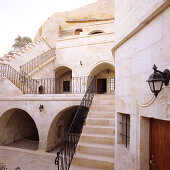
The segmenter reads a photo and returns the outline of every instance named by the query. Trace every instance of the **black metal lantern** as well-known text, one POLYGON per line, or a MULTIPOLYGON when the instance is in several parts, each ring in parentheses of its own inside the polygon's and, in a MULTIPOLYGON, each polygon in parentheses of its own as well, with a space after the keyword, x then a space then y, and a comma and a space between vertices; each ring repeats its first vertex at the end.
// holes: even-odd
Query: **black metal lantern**
POLYGON ((44 106, 40 104, 39 109, 40 112, 43 110, 44 106))
POLYGON ((154 73, 151 75, 150 76, 148 80, 147 81, 151 90, 157 98, 158 93, 161 91, 163 83, 167 86, 169 84, 170 74, 169 70, 167 69, 166 69, 162 72, 158 70, 157 69, 156 65, 154 65, 153 70, 154 68, 154 73))

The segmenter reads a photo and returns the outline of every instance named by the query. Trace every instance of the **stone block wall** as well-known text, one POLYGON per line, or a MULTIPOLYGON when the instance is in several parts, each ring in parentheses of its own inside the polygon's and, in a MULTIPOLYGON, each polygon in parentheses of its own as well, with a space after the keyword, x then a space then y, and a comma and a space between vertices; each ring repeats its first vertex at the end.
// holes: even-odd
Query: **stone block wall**
POLYGON ((163 71, 166 68, 170 69, 170 35, 168 30, 170 30, 170 8, 168 5, 167 1, 146 1, 148 2, 140 1, 116 1, 116 21, 115 25, 116 29, 116 44, 113 50, 115 61, 116 89, 115 93, 116 97, 116 148, 115 169, 123 170, 125 169, 138 170, 136 169, 145 170, 149 169, 149 118, 152 118, 166 120, 170 120, 170 86, 163 88, 157 98, 154 97, 146 81, 153 72, 152 68, 155 63, 159 70, 163 71), (123 145, 117 143, 117 139, 120 134, 118 130, 119 124, 117 117, 119 113, 130 114, 130 143, 128 149, 123 145), (145 21, 142 26, 139 18, 143 15, 145 21), (136 32, 132 31, 137 28, 136 32))

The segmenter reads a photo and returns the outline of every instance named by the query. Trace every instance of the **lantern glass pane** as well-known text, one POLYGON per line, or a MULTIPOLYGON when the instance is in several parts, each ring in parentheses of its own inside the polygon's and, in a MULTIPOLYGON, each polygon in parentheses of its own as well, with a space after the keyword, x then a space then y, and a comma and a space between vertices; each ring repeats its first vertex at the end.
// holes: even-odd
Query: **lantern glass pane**
POLYGON ((150 81, 152 82, 148 82, 151 90, 153 93, 154 89, 154 82, 150 81))
POLYGON ((156 81, 154 82, 155 90, 156 91, 160 91, 162 86, 162 83, 164 82, 160 81, 156 81))

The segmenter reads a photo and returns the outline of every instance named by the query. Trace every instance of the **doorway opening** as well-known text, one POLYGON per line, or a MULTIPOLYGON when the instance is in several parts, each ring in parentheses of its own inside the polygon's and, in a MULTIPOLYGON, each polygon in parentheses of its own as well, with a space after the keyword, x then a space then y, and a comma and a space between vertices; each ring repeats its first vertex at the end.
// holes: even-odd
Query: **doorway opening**
POLYGON ((114 66, 112 64, 105 62, 102 63, 93 68, 90 72, 89 76, 93 77, 95 74, 96 78, 96 93, 99 94, 103 94, 110 95, 114 94, 115 90, 114 86, 115 84, 115 73, 114 66))
POLYGON ((69 68, 65 66, 61 66, 57 68, 56 68, 55 72, 56 86, 56 94, 71 93, 72 89, 72 70, 69 68))
POLYGON ((169 170, 170 164, 170 126, 170 121, 160 120, 152 118, 151 120, 150 118, 150 141, 150 153, 149 160, 150 170, 169 170))
POLYGON ((63 81, 63 92, 70 92, 70 81, 63 81))
POLYGON ((97 94, 103 94, 107 92, 107 79, 97 79, 97 94))

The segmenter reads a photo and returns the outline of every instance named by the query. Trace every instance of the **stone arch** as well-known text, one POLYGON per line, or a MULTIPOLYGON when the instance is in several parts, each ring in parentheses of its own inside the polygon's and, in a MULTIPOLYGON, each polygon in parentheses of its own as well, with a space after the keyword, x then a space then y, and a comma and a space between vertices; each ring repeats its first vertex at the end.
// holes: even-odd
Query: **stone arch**
POLYGON ((28 149, 34 150, 38 149, 39 141, 39 135, 36 123, 35 122, 28 112, 25 111, 25 110, 18 108, 13 108, 4 112, 0 118, 0 145, 4 145, 14 147, 28 149))
POLYGON ((96 85, 97 83, 97 92, 98 94, 109 93, 114 93, 115 85, 115 69, 113 64, 109 62, 103 61, 104 62, 97 63, 90 71, 88 75, 90 76, 94 76, 94 74, 97 78, 96 85))
POLYGON ((95 31, 91 31, 88 35, 94 35, 104 33, 104 31, 102 30, 93 30, 95 31))
POLYGON ((79 106, 72 106, 68 107, 59 112, 53 120, 51 124, 48 132, 47 141, 47 145, 46 150, 47 152, 54 151, 56 152, 61 144, 69 128, 75 114, 79 106))
POLYGON ((55 69, 56 87, 56 93, 69 93, 71 92, 72 76, 72 69, 66 66, 60 66, 55 69))

